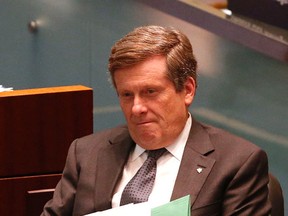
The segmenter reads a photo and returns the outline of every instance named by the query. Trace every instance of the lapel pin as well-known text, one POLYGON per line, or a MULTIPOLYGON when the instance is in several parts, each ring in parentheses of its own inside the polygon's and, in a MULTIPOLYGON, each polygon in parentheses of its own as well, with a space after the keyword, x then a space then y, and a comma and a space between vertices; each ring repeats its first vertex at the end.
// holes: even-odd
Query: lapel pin
POLYGON ((198 169, 197 167, 197 172, 200 173, 203 171, 203 168, 199 167, 198 169))

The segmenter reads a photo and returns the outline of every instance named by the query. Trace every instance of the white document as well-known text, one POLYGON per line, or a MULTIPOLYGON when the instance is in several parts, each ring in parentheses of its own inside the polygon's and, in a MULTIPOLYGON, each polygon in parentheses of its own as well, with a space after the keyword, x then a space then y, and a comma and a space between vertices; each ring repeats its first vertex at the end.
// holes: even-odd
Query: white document
POLYGON ((191 208, 191 202, 190 195, 186 195, 186 196, 180 198, 172 201, 168 203, 155 207, 153 207, 147 202, 136 204, 130 204, 110 209, 101 212, 97 212, 90 214, 85 215, 87 216, 136 216, 134 215, 141 216, 190 216, 191 214, 190 210, 191 208))
POLYGON ((136 216, 134 215, 141 216, 151 216, 151 206, 146 202, 142 203, 134 204, 129 204, 122 206, 114 208, 99 212, 97 212, 85 215, 86 216, 136 216))

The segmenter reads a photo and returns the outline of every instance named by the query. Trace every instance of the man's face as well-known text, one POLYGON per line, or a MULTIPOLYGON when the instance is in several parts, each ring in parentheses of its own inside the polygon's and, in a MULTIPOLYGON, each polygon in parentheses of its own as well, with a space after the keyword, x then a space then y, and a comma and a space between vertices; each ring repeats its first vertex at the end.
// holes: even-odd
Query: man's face
POLYGON ((188 106, 192 103, 195 91, 195 83, 193 79, 188 79, 183 90, 180 92, 176 92, 174 85, 168 78, 166 74, 167 69, 166 62, 166 58, 162 56, 154 56, 143 62, 136 65, 124 69, 120 69, 115 72, 114 77, 117 92, 119 96, 120 105, 125 116, 131 136, 135 142, 145 149, 156 149, 170 145, 174 141, 184 128, 188 115, 188 106))

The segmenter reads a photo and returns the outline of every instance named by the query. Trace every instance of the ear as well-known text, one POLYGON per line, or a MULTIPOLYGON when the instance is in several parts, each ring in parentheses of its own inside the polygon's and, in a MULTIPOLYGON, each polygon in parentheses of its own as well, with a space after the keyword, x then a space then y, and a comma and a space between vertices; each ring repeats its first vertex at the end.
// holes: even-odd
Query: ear
POLYGON ((185 102, 186 106, 188 106, 193 102, 194 96, 196 92, 196 85, 195 80, 191 77, 189 77, 186 81, 184 85, 185 97, 185 102))

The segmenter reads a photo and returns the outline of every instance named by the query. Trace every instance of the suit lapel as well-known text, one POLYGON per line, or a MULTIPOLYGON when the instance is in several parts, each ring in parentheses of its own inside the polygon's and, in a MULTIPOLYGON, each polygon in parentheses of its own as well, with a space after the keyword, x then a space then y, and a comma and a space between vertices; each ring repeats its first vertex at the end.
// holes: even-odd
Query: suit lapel
POLYGON ((184 152, 175 184, 171 199, 171 201, 189 194, 191 195, 191 205, 193 206, 194 203, 213 166, 216 160, 205 156, 211 152, 215 150, 209 139, 209 136, 199 123, 193 120, 192 127, 190 133, 184 152))
POLYGON ((106 146, 99 150, 96 169, 95 195, 95 207, 97 211, 103 210, 111 208, 111 201, 113 194, 114 189, 118 181, 121 176, 123 168, 127 160, 130 151, 134 144, 129 135, 128 131, 120 134, 118 136, 114 136, 106 146))

